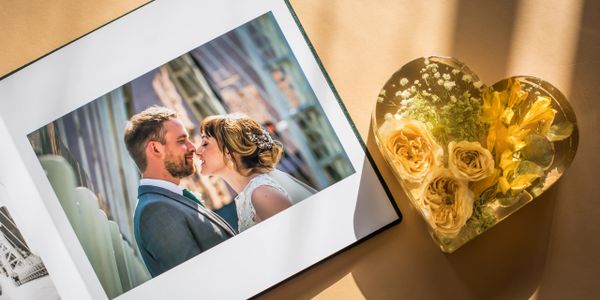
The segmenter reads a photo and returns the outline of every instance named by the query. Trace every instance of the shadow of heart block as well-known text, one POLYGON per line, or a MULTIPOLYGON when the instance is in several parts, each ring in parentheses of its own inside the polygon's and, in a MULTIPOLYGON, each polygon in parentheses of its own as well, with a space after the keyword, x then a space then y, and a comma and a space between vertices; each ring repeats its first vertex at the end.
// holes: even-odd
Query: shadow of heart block
POLYGON ((544 80, 528 76, 514 76, 488 86, 480 81, 477 75, 457 59, 434 56, 412 60, 391 76, 379 94, 372 118, 374 134, 378 147, 410 200, 427 222, 431 235, 442 251, 450 253, 504 219, 548 189, 568 168, 576 153, 578 142, 578 132, 575 114, 565 97, 559 90, 544 80))

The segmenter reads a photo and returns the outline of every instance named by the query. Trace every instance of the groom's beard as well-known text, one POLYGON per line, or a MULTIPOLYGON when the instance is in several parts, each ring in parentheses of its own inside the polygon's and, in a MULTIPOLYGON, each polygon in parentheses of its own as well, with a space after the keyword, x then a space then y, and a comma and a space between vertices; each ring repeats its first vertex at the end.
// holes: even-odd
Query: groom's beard
POLYGON ((195 171, 195 167, 192 159, 189 164, 185 156, 180 159, 178 159, 172 155, 168 155, 165 160, 164 163, 166 169, 173 177, 177 178, 181 178, 186 177, 192 175, 195 171))

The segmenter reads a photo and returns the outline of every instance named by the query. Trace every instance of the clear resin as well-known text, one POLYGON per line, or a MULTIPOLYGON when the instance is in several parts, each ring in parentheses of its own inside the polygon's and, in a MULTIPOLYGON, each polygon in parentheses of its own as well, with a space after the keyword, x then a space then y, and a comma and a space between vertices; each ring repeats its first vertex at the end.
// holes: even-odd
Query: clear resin
POLYGON ((548 82, 534 77, 518 76, 505 79, 491 86, 485 84, 463 63, 453 58, 429 57, 416 59, 405 65, 390 78, 379 94, 372 119, 374 133, 378 146, 410 200, 425 219, 434 240, 444 252, 452 252, 467 242, 496 224, 544 192, 562 175, 573 159, 577 149, 578 135, 575 115, 564 95, 548 82))

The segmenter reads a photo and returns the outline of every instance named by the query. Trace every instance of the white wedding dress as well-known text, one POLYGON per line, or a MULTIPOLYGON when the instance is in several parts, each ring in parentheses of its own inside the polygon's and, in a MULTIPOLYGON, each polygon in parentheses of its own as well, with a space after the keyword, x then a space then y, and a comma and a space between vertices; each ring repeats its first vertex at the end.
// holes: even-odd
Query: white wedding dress
POLYGON ((238 232, 242 232, 258 223, 255 209, 252 203, 252 194, 257 187, 262 186, 269 186, 278 190, 287 196, 292 205, 316 193, 316 191, 292 177, 288 174, 279 170, 275 170, 267 174, 261 174, 251 179, 244 189, 234 199, 236 206, 238 221, 238 232))

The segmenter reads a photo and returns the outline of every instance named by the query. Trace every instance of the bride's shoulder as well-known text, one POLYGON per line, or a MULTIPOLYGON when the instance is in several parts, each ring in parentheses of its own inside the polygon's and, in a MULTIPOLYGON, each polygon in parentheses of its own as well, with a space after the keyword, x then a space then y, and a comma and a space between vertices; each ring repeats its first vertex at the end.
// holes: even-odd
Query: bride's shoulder
POLYGON ((281 187, 267 184, 257 186, 252 192, 251 197, 251 202, 261 219, 265 219, 265 216, 269 216, 273 214, 277 211, 279 211, 291 206, 291 200, 288 194, 281 187), (273 211, 270 213, 268 212, 273 211))

